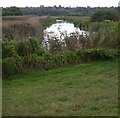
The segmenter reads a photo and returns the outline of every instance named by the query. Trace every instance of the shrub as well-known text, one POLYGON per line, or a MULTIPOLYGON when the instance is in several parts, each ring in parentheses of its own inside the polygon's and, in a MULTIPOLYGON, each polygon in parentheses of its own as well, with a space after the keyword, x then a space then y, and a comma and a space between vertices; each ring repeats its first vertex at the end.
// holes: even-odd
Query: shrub
POLYGON ((65 54, 67 59, 67 63, 70 64, 77 64, 76 60, 77 62, 77 54, 75 50, 73 51, 69 51, 65 54))
POLYGON ((101 21, 108 20, 117 21, 118 19, 118 14, 116 10, 112 9, 101 9, 103 10, 99 10, 92 14, 90 21, 94 22, 98 21, 99 22, 103 22, 101 21))
POLYGON ((47 64, 48 64, 46 59, 44 58, 46 57, 39 56, 37 57, 36 58, 36 69, 43 70, 45 70, 51 67, 47 66, 47 64))
POLYGON ((31 54, 32 52, 32 48, 29 42, 30 41, 25 41, 23 42, 17 43, 17 51, 18 55, 22 56, 26 56, 31 54))
POLYGON ((97 48, 95 49, 89 49, 85 50, 82 52, 83 60, 83 61, 90 62, 90 61, 103 60, 112 59, 116 57, 117 53, 117 51, 116 50, 101 48, 97 48))
POLYGON ((75 50, 63 52, 56 53, 52 54, 52 53, 46 52, 41 56, 36 55, 38 54, 33 54, 22 56, 24 57, 17 56, 4 58, 3 61, 3 75, 7 76, 14 75, 14 74, 23 72, 23 70, 27 71, 28 70, 46 70, 61 67, 63 67, 76 64, 85 63, 100 60, 105 60, 114 59, 117 55, 118 57, 118 51, 114 49, 96 48, 92 49, 76 50, 75 50))
POLYGON ((39 43, 38 39, 34 37, 30 37, 29 40, 30 45, 32 52, 32 54, 38 54, 36 55, 41 56, 45 53, 44 49, 41 48, 39 43))
POLYGON ((35 37, 31 37, 30 39, 29 37, 30 46, 32 50, 32 53, 37 53, 38 49, 39 51, 40 46, 37 39, 35 37))
POLYGON ((15 57, 13 56, 17 55, 16 49, 15 42, 11 41, 3 41, 2 44, 2 57, 4 58, 11 57, 15 57))
POLYGON ((5 76, 6 77, 19 73, 23 71, 23 61, 21 57, 17 56, 15 57, 8 57, 2 60, 2 68, 3 78, 5 76))
POLYGON ((90 35, 89 36, 91 40, 93 43, 92 42, 92 47, 97 47, 110 48, 114 48, 118 47, 119 43, 118 33, 119 29, 118 31, 119 26, 118 28, 118 24, 117 22, 109 21, 106 21, 102 22, 93 22, 89 24, 90 35))
POLYGON ((23 58, 17 55, 15 58, 16 69, 16 73, 20 73, 24 71, 23 58))
POLYGON ((17 51, 18 55, 23 56, 28 56, 32 54, 36 54, 40 56, 42 56, 45 52, 40 46, 39 42, 38 41, 35 37, 31 37, 30 39, 29 37, 29 40, 22 42, 18 42, 16 48, 17 46, 17 51))
POLYGON ((62 65, 62 63, 61 54, 55 54, 57 55, 53 55, 53 59, 54 67, 56 68, 57 67, 61 67, 62 65))

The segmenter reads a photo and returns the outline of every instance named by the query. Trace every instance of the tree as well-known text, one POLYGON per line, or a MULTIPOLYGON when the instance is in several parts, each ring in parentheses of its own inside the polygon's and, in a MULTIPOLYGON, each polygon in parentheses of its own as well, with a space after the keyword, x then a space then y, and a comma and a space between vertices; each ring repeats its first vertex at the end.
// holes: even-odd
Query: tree
POLYGON ((13 6, 14 7, 3 8, 2 13, 3 16, 16 15, 22 15, 22 12, 20 8, 13 6))
POLYGON ((101 22, 105 20, 117 21, 118 19, 118 14, 116 10, 112 9, 100 9, 102 10, 97 10, 97 11, 93 13, 90 20, 92 21, 90 22, 97 22, 95 21, 100 22, 101 22))

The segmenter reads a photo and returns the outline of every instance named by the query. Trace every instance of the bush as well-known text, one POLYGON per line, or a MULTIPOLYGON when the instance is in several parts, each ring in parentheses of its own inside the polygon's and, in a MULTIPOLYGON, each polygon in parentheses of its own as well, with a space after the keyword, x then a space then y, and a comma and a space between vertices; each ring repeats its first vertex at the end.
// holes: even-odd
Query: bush
POLYGON ((8 57, 2 60, 2 69, 3 77, 7 77, 15 74, 23 72, 23 61, 21 57, 17 56, 15 57, 8 57))
POLYGON ((28 41, 26 41, 17 43, 17 47, 16 45, 17 49, 17 51, 18 55, 23 56, 28 56, 32 54, 36 54, 40 56, 42 56, 45 52, 40 46, 40 45, 37 39, 33 37, 31 37, 31 39, 30 37, 28 41))
POLYGON ((93 22, 89 24, 90 35, 89 36, 91 40, 92 43, 93 41, 92 46, 93 47, 97 47, 110 48, 114 48, 118 47, 119 43, 118 32, 119 30, 118 29, 119 27, 117 22, 109 21, 105 21, 103 22, 93 22))
POLYGON ((100 22, 101 22, 105 20, 109 20, 116 21, 118 20, 118 14, 116 10, 112 9, 101 9, 103 10, 99 10, 92 14, 90 21, 93 22, 97 22, 95 21, 100 22))
POLYGON ((64 55, 66 55, 67 63, 70 64, 77 64, 77 54, 75 50, 73 51, 69 51, 64 55))
POLYGON ((11 57, 15 57, 13 56, 17 55, 16 49, 15 42, 11 41, 3 41, 2 44, 2 57, 4 58, 11 57))
POLYGON ((22 57, 18 56, 12 57, 8 57, 4 59, 3 60, 3 75, 6 76, 14 75, 14 74, 23 72, 23 70, 27 71, 28 70, 46 70, 61 67, 63 67, 76 64, 85 63, 100 60, 107 60, 114 59, 117 55, 118 57, 118 51, 114 49, 96 48, 93 49, 75 50, 63 52, 55 53, 54 54, 47 52, 42 55, 43 56, 39 56, 36 54, 26 55, 22 57))
POLYGON ((21 42, 17 44, 17 51, 18 55, 23 56, 27 56, 31 54, 32 52, 32 48, 29 42, 27 41, 23 41, 25 42, 21 42))
POLYGON ((8 58, 2 60, 2 66, 3 78, 5 76, 9 76, 15 74, 15 69, 16 67, 14 58, 12 58, 8 57, 8 58))
POLYGON ((31 37, 30 39, 29 37, 30 46, 32 50, 32 53, 37 53, 38 49, 39 51, 40 46, 37 39, 33 37, 31 37))

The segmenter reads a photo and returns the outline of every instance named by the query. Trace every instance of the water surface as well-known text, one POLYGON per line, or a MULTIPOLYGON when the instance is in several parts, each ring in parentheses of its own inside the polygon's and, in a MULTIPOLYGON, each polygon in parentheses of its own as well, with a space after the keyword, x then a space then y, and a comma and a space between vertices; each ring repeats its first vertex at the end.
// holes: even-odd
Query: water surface
POLYGON ((65 44, 65 40, 63 40, 67 37, 69 37, 73 35, 77 35, 79 39, 79 35, 80 37, 81 35, 85 37, 85 36, 89 35, 87 31, 81 30, 80 29, 80 28, 75 27, 73 23, 70 23, 63 20, 56 20, 56 23, 52 24, 49 28, 48 26, 44 31, 44 39, 42 43, 43 45, 43 47, 47 47, 47 50, 49 50, 50 43, 48 42, 51 40, 58 40, 60 42, 64 42, 65 44))

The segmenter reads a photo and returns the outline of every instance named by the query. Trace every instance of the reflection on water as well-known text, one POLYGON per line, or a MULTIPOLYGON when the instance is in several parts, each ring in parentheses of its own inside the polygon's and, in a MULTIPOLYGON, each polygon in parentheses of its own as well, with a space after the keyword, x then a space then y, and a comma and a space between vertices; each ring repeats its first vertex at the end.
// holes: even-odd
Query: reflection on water
POLYGON ((77 35, 78 37, 82 35, 85 37, 85 36, 89 35, 89 33, 83 30, 78 29, 80 28, 75 27, 73 23, 69 23, 65 21, 61 20, 56 20, 56 23, 51 25, 51 26, 45 29, 44 32, 44 39, 42 43, 43 44, 43 48, 46 48, 44 49, 49 50, 49 45, 50 47, 49 41, 52 40, 59 40, 57 41, 64 43, 65 45, 65 40, 63 40, 67 37, 69 37, 73 35, 77 35))

